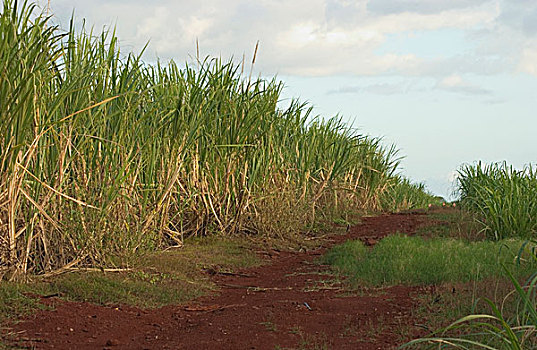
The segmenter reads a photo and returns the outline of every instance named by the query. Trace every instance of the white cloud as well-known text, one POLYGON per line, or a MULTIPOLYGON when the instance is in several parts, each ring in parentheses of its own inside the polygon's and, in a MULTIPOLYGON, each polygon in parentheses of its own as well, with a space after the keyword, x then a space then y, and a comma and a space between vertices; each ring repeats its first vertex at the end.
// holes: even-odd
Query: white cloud
POLYGON ((197 38, 203 55, 241 58, 244 52, 250 58, 256 42, 260 41, 257 70, 267 75, 280 74, 313 76, 330 75, 388 75, 444 77, 454 74, 494 74, 513 71, 534 72, 532 51, 528 49, 528 41, 537 29, 537 7, 533 0, 297 0, 293 1, 273 0, 260 0, 255 2, 244 0, 208 0, 204 2, 163 0, 149 2, 138 0, 95 0, 89 3, 78 0, 54 0, 51 8, 65 28, 74 6, 78 17, 86 17, 88 22, 99 28, 103 25, 117 22, 119 34, 123 47, 141 49, 149 39, 148 58, 155 53, 164 60, 173 58, 180 63, 195 54, 197 38), (417 52, 400 53, 391 52, 386 40, 388 35, 403 32, 435 31, 446 28, 465 30, 470 49, 446 48, 447 55, 433 58, 423 57, 417 52))
POLYGON ((375 13, 386 14, 409 12, 428 14, 441 12, 449 10, 465 8, 472 8, 492 0, 370 0, 367 5, 367 9, 375 13))
POLYGON ((413 90, 410 84, 400 83, 382 83, 378 84, 373 84, 362 86, 347 86, 341 87, 337 89, 328 91, 327 94, 348 94, 367 93, 381 95, 388 95, 403 94, 407 93, 411 90, 413 90))
POLYGON ((532 48, 527 48, 522 51, 521 59, 518 68, 520 72, 528 73, 537 76, 537 47, 532 48))
POLYGON ((533 0, 504 0, 501 4, 501 14, 498 19, 499 22, 509 26, 516 30, 520 31, 529 36, 534 36, 537 32, 537 3, 533 0))
POLYGON ((442 79, 436 86, 437 89, 443 90, 451 92, 460 93, 468 95, 491 95, 493 91, 478 86, 471 83, 464 79, 459 75, 452 75, 442 79))
POLYGON ((433 90, 450 92, 464 95, 475 96, 481 96, 488 97, 482 102, 499 104, 505 101, 494 96, 493 91, 479 86, 470 82, 459 74, 453 74, 439 79, 436 84, 430 84, 430 79, 424 79, 420 77, 410 78, 405 78, 401 81, 376 83, 361 85, 344 86, 327 91, 327 95, 342 94, 365 94, 388 95, 398 95, 412 93, 418 93, 429 92, 433 90))
POLYGON ((136 34, 136 38, 142 40, 148 40, 150 37, 154 49, 158 52, 162 52, 166 54, 191 49, 197 38, 202 37, 212 28, 214 21, 208 16, 201 16, 193 14, 188 16, 182 17, 170 11, 165 6, 160 6, 155 8, 152 14, 143 19, 141 23, 137 26, 136 34))

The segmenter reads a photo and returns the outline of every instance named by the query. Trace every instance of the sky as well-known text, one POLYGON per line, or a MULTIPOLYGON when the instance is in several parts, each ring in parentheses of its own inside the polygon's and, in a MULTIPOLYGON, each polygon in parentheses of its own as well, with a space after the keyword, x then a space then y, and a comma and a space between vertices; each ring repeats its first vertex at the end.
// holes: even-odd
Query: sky
MULTIPOLYGON (((179 63, 190 61, 196 56, 196 40, 202 57, 208 56, 251 61, 256 43, 259 47, 253 72, 264 77, 276 76, 286 84, 282 99, 299 98, 314 105, 315 113, 327 118, 337 115, 364 134, 382 137, 386 145, 396 143, 403 157, 401 172, 416 182, 424 182, 431 192, 449 198, 453 189, 452 182, 457 169, 464 163, 505 161, 517 167, 537 161, 537 81, 537 0, 287 0, 283 1, 209 0, 200 1, 180 0, 50 0, 50 12, 61 28, 67 28, 73 10, 78 24, 83 19, 97 30, 115 25, 124 52, 139 52, 149 42, 143 58, 149 62, 173 60, 179 63)), ((39 4, 46 8, 48 1, 40 0, 39 4)))

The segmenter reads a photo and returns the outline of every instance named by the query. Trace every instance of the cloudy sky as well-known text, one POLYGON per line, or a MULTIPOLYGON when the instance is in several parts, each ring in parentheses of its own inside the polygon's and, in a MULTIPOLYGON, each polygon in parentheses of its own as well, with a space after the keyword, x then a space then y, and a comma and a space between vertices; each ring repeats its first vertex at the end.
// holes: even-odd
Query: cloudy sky
POLYGON ((506 160, 516 166, 537 161, 537 69, 537 0, 306 0, 280 1, 206 0, 202 1, 178 0, 91 0, 50 0, 51 10, 57 23, 66 28, 72 13, 97 29, 115 24, 124 51, 139 51, 149 41, 145 57, 147 61, 174 59, 179 62, 190 61, 196 53, 196 39, 199 43, 201 56, 207 55, 250 60, 257 40, 259 48, 255 72, 268 77, 276 75, 286 83, 285 98, 298 97, 313 104, 317 113, 328 117, 338 114, 366 134, 384 137, 386 143, 396 143, 404 156, 404 173, 416 181, 425 181, 433 192, 446 196, 450 190, 449 181, 460 164, 480 160, 489 162, 506 160))

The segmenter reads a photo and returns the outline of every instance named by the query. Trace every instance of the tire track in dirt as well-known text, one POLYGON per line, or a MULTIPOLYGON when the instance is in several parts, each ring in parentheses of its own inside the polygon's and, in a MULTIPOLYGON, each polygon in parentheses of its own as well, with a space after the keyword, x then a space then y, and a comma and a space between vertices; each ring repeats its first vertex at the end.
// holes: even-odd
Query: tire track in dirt
POLYGON ((304 253, 269 252, 271 263, 262 266, 243 270, 236 274, 213 273, 213 279, 220 289, 217 293, 201 298, 190 304, 169 306, 154 310, 145 310, 127 306, 105 307, 87 303, 68 302, 53 298, 42 301, 54 306, 54 311, 40 311, 12 327, 19 340, 19 346, 38 349, 289 349, 391 349, 417 334, 417 328, 413 327, 412 310, 416 305, 415 296, 427 292, 427 288, 398 286, 373 289, 362 288, 355 293, 347 295, 340 290, 325 266, 315 264, 314 260, 331 246, 352 239, 359 239, 369 246, 386 236, 396 232, 411 233, 428 221, 424 214, 415 212, 363 218, 362 223, 353 227, 344 235, 334 235, 323 248, 304 253))

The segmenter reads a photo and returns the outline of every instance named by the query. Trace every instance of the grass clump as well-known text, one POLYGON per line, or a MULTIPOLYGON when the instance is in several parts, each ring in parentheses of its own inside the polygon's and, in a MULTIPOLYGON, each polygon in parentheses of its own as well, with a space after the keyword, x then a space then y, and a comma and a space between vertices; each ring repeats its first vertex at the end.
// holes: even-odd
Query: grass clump
POLYGON ((537 268, 537 264, 532 261, 526 261, 526 254, 520 257, 518 255, 522 241, 514 240, 471 242, 463 242, 458 240, 445 238, 427 239, 397 235, 383 239, 371 250, 367 249, 360 241, 351 241, 333 248, 324 256, 324 262, 330 264, 339 272, 349 277, 350 282, 355 286, 364 283, 374 285, 388 285, 401 284, 414 285, 439 284, 445 282, 463 282, 481 279, 492 276, 501 276, 503 272, 502 265, 510 266, 515 271, 517 276, 528 276, 537 268))
POLYGON ((537 173, 531 164, 518 171, 504 162, 484 165, 479 162, 473 165, 463 165, 458 172, 458 189, 463 207, 476 215, 479 224, 488 237, 498 240, 509 237, 520 237, 528 239, 534 237, 537 232, 537 173))

